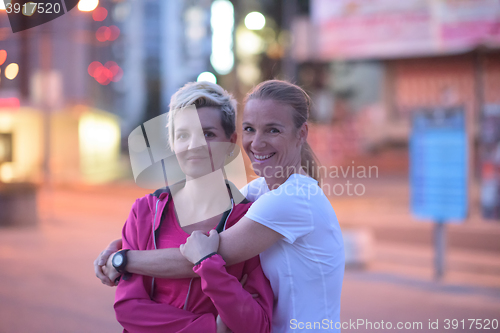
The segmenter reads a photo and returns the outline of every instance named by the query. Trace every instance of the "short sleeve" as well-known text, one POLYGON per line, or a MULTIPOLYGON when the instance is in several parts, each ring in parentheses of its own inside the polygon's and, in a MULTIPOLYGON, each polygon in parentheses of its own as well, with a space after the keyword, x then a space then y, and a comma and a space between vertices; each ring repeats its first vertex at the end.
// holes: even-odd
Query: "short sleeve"
POLYGON ((245 197, 248 200, 254 202, 264 193, 269 191, 267 187, 268 186, 264 184, 265 182, 263 176, 252 181, 243 187, 240 191, 245 197))
POLYGON ((282 187, 262 195, 249 209, 245 216, 250 219, 263 225, 283 235, 288 243, 294 243, 296 239, 305 235, 313 230, 313 225, 312 214, 310 209, 310 205, 305 196, 298 195, 293 187, 282 187))

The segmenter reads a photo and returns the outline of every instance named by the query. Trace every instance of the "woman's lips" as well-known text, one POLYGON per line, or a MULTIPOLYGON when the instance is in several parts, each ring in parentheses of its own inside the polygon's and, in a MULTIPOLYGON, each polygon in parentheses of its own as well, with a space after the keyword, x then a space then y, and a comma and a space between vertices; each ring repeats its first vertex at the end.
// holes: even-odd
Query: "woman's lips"
POLYGON ((262 162, 266 161, 275 155, 277 153, 263 154, 257 154, 253 153, 254 159, 257 162, 262 162))

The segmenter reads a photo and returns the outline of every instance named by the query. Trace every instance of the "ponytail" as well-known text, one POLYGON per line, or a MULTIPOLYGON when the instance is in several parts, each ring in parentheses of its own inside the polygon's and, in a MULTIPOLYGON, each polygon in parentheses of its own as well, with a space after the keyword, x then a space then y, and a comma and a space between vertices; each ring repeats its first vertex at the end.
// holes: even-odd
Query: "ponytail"
POLYGON ((316 156, 308 142, 307 141, 302 145, 301 154, 301 165, 305 172, 311 177, 317 181, 321 186, 321 177, 320 173, 319 162, 316 156))

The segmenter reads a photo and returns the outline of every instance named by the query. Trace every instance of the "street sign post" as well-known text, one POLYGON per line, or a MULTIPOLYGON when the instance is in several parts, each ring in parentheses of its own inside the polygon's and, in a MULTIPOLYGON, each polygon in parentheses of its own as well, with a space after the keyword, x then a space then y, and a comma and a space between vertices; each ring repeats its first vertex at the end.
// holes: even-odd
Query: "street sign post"
POLYGON ((438 280, 442 278, 444 270, 445 234, 445 223, 458 223, 467 217, 468 209, 467 186, 467 139, 465 123, 465 113, 462 107, 445 108, 438 107, 430 109, 424 109, 416 111, 413 116, 412 131, 410 138, 410 167, 411 205, 412 213, 418 218, 435 220, 434 234, 435 252, 435 276, 438 280))

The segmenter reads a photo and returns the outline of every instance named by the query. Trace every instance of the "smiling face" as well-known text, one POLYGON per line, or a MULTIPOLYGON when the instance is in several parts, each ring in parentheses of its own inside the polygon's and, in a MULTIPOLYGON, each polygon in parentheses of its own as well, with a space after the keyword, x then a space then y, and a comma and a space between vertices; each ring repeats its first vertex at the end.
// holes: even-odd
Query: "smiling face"
POLYGON ((307 135, 307 125, 303 126, 299 129, 296 129, 293 119, 293 112, 295 112, 289 105, 271 100, 250 99, 246 104, 243 116, 243 133, 242 140, 243 146, 252 163, 253 168, 257 175, 265 177, 268 184, 272 186, 281 184, 287 179, 291 172, 286 170, 292 170, 299 171, 301 163, 301 147, 307 135))
POLYGON ((173 149, 177 156, 179 164, 187 179, 200 177, 217 170, 223 167, 226 157, 232 150, 236 141, 236 135, 234 132, 229 139, 227 137, 221 123, 221 110, 215 107, 204 107, 197 109, 193 107, 187 108, 177 113, 174 118, 174 134, 173 149))

